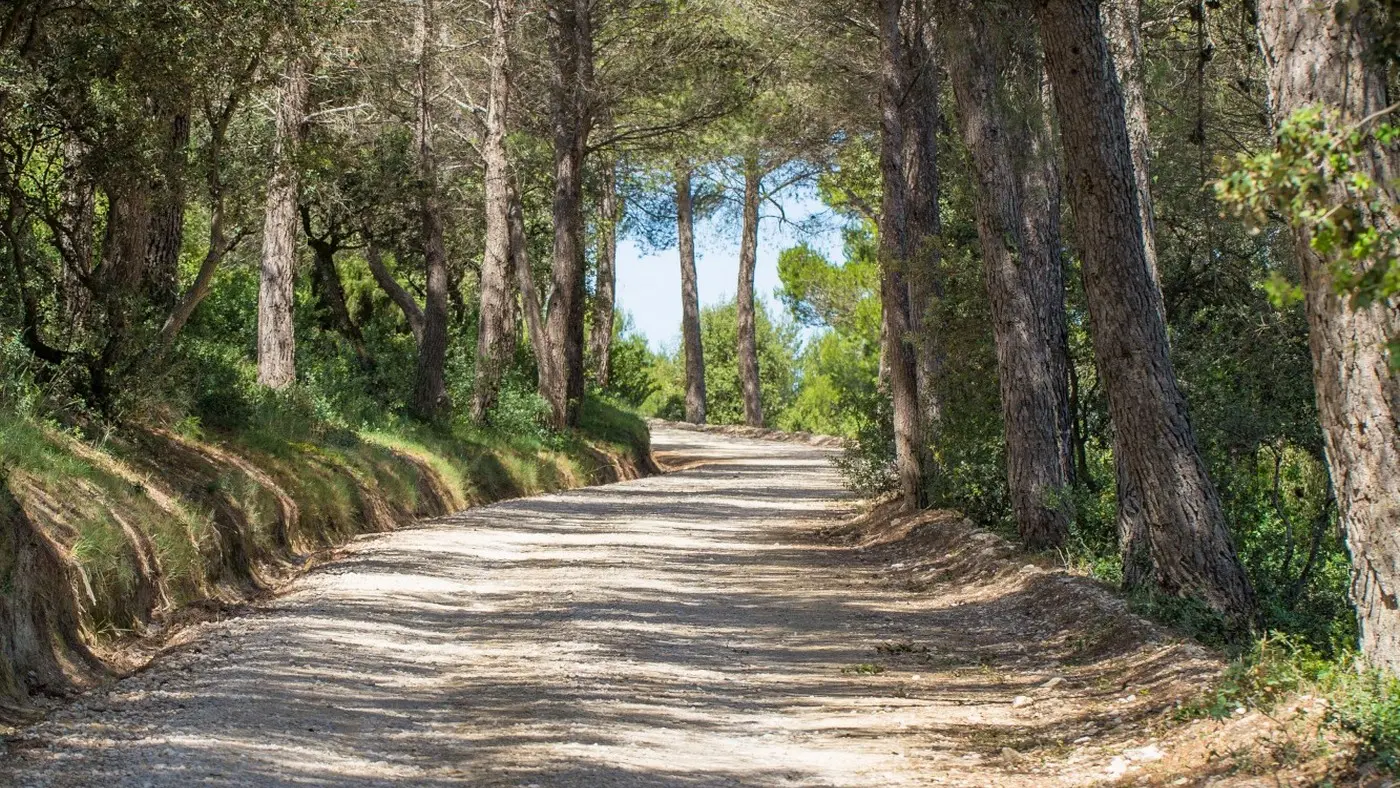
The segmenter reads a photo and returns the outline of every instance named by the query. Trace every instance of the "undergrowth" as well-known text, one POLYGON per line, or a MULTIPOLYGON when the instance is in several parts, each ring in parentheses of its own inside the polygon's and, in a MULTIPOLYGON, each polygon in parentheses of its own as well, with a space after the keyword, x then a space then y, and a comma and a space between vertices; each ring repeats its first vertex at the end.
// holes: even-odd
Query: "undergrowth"
POLYGON ((1246 653, 1233 661, 1216 687, 1182 708, 1179 713, 1182 718, 1206 716, 1221 720, 1242 709, 1257 709, 1268 712, 1290 698, 1303 694, 1318 696, 1327 702, 1324 724, 1353 735, 1358 742, 1358 760, 1371 762, 1393 774, 1400 765, 1400 679, 1364 665, 1355 652, 1326 657, 1301 639, 1278 633, 1269 633, 1257 639, 1246 653))

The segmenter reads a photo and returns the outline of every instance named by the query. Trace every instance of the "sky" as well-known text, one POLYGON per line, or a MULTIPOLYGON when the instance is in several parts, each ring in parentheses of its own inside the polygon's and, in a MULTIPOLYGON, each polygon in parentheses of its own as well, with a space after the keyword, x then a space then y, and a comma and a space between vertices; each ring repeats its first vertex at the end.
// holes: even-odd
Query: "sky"
MULTIPOLYGON (((674 349, 679 345, 681 305, 679 257, 676 247, 653 251, 630 238, 619 241, 617 257, 617 305, 633 317, 634 331, 646 336, 653 350, 674 349)), ((760 223, 755 281, 756 295, 765 302, 771 316, 782 316, 782 306, 773 295, 779 284, 777 261, 780 252, 803 241, 838 263, 843 258, 840 225, 814 196, 796 194, 780 199, 789 224, 778 221, 775 210, 766 211, 760 223), (817 231, 802 231, 790 225, 822 214, 828 218, 817 231)), ((733 299, 737 288, 740 227, 735 221, 718 218, 697 221, 696 229, 698 294, 703 307, 733 299)))

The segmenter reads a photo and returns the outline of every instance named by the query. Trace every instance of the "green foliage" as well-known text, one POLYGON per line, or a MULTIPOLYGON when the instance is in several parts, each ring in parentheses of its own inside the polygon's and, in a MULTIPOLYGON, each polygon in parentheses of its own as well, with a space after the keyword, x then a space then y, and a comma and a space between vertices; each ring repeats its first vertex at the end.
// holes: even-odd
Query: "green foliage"
POLYGON ((1363 666, 1351 651, 1328 658, 1299 638, 1272 631, 1257 639, 1246 653, 1234 660, 1217 686, 1180 711, 1183 717, 1208 716, 1221 720, 1243 709, 1259 709, 1267 712, 1296 693, 1304 692, 1320 696, 1328 702, 1324 723, 1355 735, 1360 740, 1362 760, 1373 760, 1391 772, 1400 766, 1400 678, 1363 666))
POLYGON ((631 330, 631 317, 622 313, 617 319, 611 348, 609 381, 604 393, 608 396, 629 407, 639 408, 660 386, 651 372, 656 360, 649 347, 646 337, 631 330))
MULTIPOLYGON (((1258 229, 1264 227, 1275 212, 1304 234, 1313 250, 1331 262, 1331 273, 1338 293, 1349 295, 1355 306, 1362 307, 1400 294, 1400 228, 1393 219, 1389 184, 1375 182, 1364 162, 1373 157, 1373 148, 1393 148, 1400 137, 1400 126, 1387 123, 1345 123, 1337 109, 1314 106, 1300 109, 1279 125, 1273 149, 1253 156, 1239 154, 1235 169, 1215 184, 1218 197, 1258 229)), ((1270 293, 1281 301, 1297 297, 1298 292, 1277 275, 1270 279, 1270 293)))
MULTIPOLYGON (((705 365, 708 422, 715 424, 744 424, 744 412, 737 357, 737 303, 732 301, 701 309, 701 334, 705 365)), ((761 300, 755 308, 755 328, 759 365, 760 390, 765 421, 771 424, 782 423, 796 396, 799 383, 797 358, 799 349, 795 326, 771 320, 761 300)), ((684 415, 684 367, 678 350, 653 361, 651 392, 640 408, 641 412, 658 418, 681 419, 684 415)))

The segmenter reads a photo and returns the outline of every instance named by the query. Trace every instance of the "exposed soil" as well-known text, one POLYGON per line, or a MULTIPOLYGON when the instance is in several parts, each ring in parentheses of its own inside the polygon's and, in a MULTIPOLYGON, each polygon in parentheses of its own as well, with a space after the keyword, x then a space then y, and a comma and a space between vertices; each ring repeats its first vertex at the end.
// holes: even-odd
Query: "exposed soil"
POLYGON ((1136 618, 1106 588, 1032 563, 950 513, 931 512, 901 519, 880 508, 858 520, 829 462, 830 449, 656 426, 652 440, 659 457, 688 469, 664 476, 483 507, 359 541, 342 560, 323 566, 248 614, 202 625, 151 669, 91 694, 12 739, 0 778, 19 785, 209 785, 796 786, 1200 784, 1211 780, 1276 785, 1282 772, 1211 768, 1211 754, 1191 749, 1221 725, 1172 723, 1172 710, 1220 672, 1218 659, 1136 618))

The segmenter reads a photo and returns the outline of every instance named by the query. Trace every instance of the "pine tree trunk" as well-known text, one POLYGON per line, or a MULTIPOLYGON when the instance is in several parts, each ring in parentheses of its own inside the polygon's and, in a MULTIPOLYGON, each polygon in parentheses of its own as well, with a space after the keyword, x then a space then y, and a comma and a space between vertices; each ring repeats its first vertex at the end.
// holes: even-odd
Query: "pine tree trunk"
POLYGON ((589 128, 589 89, 592 79, 591 5, 588 0, 554 0, 549 16, 555 30, 552 43, 555 66, 553 77, 554 111, 553 121, 555 185, 553 206, 554 238, 551 293, 545 323, 545 332, 548 337, 548 356, 541 361, 552 368, 541 376, 542 394, 550 406, 553 426, 560 429, 577 425, 584 389, 584 353, 585 272, 582 170, 589 128))
POLYGON ((434 127, 432 101, 436 75, 436 23, 433 0, 419 0, 414 36, 417 59, 415 78, 416 117, 415 138, 419 184, 419 210, 426 278, 423 331, 418 351, 413 409, 420 419, 431 421, 441 418, 449 406, 445 382, 449 281, 434 142, 434 127))
POLYGON ((61 296, 64 336, 70 340, 77 339, 86 324, 91 303, 91 294, 84 282, 91 273, 93 265, 96 200, 96 187, 83 171, 84 144, 76 139, 68 139, 64 145, 63 183, 60 198, 59 215, 64 232, 58 234, 57 243, 63 262, 61 296))
POLYGON ((1254 595, 1227 530, 1219 498, 1199 451, 1170 359, 1161 296, 1146 257, 1131 150, 1122 99, 1099 19, 1097 0, 1040 0, 1037 5, 1048 71, 1053 85, 1065 152, 1070 200, 1075 215, 1098 368, 1103 380, 1126 474, 1141 492, 1159 584, 1165 591, 1198 595, 1237 626, 1251 626, 1256 617, 1254 595))
POLYGON ((927 481, 935 474, 935 458, 929 448, 937 443, 943 408, 939 384, 942 377, 944 347, 933 312, 942 293, 940 249, 941 224, 938 132, 942 122, 940 71, 935 55, 934 26, 918 2, 905 12, 905 79, 908 84, 903 106, 908 258, 903 270, 908 289, 910 336, 915 360, 916 386, 923 436, 921 467, 927 481))
POLYGON ((1021 539, 1031 550, 1058 547, 1068 535, 1066 496, 1072 480, 1066 359, 1062 350, 1065 336, 1064 281, 1058 246, 1058 203, 1046 140, 1038 53, 1023 40, 1028 17, 1002 31, 985 10, 948 2, 943 19, 949 73, 952 80, 962 136, 971 156, 976 185, 975 206, 997 354, 1011 500, 1021 539))
POLYGON ((482 152, 485 168, 485 245, 480 278, 479 327, 472 418, 477 423, 483 422, 496 401, 503 372, 509 361, 506 351, 514 328, 511 292, 509 166, 506 144, 506 126, 510 102, 511 81, 508 37, 514 0, 491 0, 492 27, 489 60, 489 90, 482 152))
POLYGON ((190 125, 188 113, 180 110, 170 117, 168 147, 163 153, 161 177, 154 190, 153 210, 147 254, 148 261, 146 275, 147 286, 157 304, 168 309, 174 305, 179 289, 179 261, 183 242, 184 220, 186 201, 185 174, 190 136, 190 125))
POLYGON ((614 326, 616 274, 617 228, 621 213, 617 199, 615 162, 610 162, 603 168, 599 218, 596 284, 594 302, 594 318, 590 345, 595 367, 595 381, 600 388, 608 387, 610 372, 610 360, 614 326))
POLYGON ((706 390, 695 253, 691 174, 689 168, 678 168, 676 175, 677 225, 681 280, 683 349, 685 358, 685 417, 687 422, 700 425, 706 422, 706 390))
POLYGON ((1104 0, 1101 9, 1102 19, 1116 73, 1123 95, 1125 116, 1131 148, 1135 181, 1138 193, 1139 213, 1144 233, 1144 250, 1153 278, 1160 284, 1156 249, 1150 163, 1151 151, 1146 93, 1146 75, 1141 30, 1141 0, 1104 0))
MULTIPOLYGON (((1150 142, 1141 31, 1141 0, 1105 0, 1100 10, 1117 76, 1123 92, 1125 115, 1130 142, 1146 260, 1153 279, 1160 289, 1160 276, 1156 251, 1150 169, 1150 142)), ((1118 492, 1118 536, 1123 566, 1123 587, 1130 590, 1146 587, 1151 582, 1153 566, 1150 545, 1150 533, 1140 492, 1121 458, 1123 452, 1118 443, 1116 429, 1112 428, 1115 437, 1114 450, 1118 492)))
POLYGON ((276 121, 276 143, 273 156, 273 171, 268 186, 265 210, 258 307, 258 383, 273 389, 283 389, 295 383, 295 343, 293 318, 295 254, 298 219, 299 176, 296 155, 304 135, 304 125, 310 98, 308 65, 301 57, 288 61, 283 77, 276 121))
POLYGON ((883 317, 883 346, 894 413, 896 467, 901 493, 906 506, 917 507, 923 503, 922 439, 917 388, 916 358, 910 342, 911 330, 907 284, 902 273, 909 257, 908 224, 904 154, 904 129, 901 106, 906 90, 904 56, 900 26, 900 0, 879 0, 879 28, 881 43, 881 121, 880 164, 883 192, 879 224, 879 247, 883 317))
POLYGON ((763 427, 763 417, 757 346, 754 283, 756 270, 762 173, 757 157, 747 157, 744 162, 745 185, 737 294, 737 361, 743 400, 745 422, 748 426, 763 427))
MULTIPOLYGON (((1352 557, 1352 594, 1360 624, 1362 654, 1375 665, 1400 674, 1400 480, 1400 380, 1385 345, 1400 339, 1400 312, 1393 303, 1377 303, 1358 309, 1337 293, 1327 260, 1312 248, 1308 234, 1298 231, 1295 246, 1302 271, 1318 408, 1339 513, 1352 557)), ((1262 0, 1258 5, 1261 39, 1270 70, 1270 89, 1279 120, 1303 107, 1318 103, 1340 110, 1342 123, 1354 124, 1387 107, 1386 79, 1373 35, 1378 21, 1364 13, 1339 20, 1342 3, 1309 4, 1262 0)), ((1359 167, 1378 184, 1394 184, 1399 169, 1394 152, 1372 143, 1359 167)), ((1366 217, 1366 223, 1388 232, 1396 231, 1395 203, 1366 217)))

